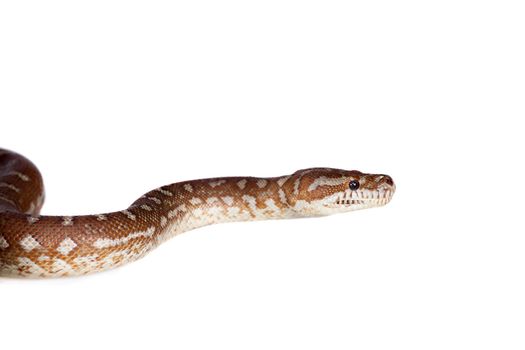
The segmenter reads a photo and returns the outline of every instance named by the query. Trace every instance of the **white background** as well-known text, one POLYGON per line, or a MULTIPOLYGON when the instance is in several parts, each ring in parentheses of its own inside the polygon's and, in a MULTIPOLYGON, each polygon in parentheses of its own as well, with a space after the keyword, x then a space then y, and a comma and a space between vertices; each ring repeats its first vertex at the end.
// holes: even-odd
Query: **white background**
POLYGON ((85 214, 124 209, 141 194, 160 185, 188 179, 228 175, 277 176, 312 166, 328 166, 391 174, 397 184, 397 193, 387 207, 317 219, 229 224, 206 227, 173 239, 140 261, 113 271, 87 277, 52 280, 0 279, 1 349, 521 349, 525 347, 524 129, 521 123, 525 110, 525 11, 521 1, 116 1, 107 0, 83 2, 51 1, 0 2, 0 146, 18 151, 33 160, 43 173, 48 194, 44 214, 85 214))

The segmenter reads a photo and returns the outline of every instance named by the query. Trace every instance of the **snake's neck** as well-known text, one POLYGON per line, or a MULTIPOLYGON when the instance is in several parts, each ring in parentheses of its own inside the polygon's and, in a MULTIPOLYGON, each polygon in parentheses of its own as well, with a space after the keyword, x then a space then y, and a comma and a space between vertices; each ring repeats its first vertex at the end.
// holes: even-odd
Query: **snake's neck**
POLYGON ((219 223, 238 221, 246 221, 289 218, 294 216, 294 212, 290 208, 284 186, 289 177, 272 178, 236 177, 215 178, 182 182, 162 187, 147 194, 135 202, 130 208, 144 208, 144 205, 151 205, 151 197, 161 194, 163 198, 163 205, 167 206, 165 212, 165 217, 156 218, 161 224, 165 223, 170 236, 203 226, 219 223))

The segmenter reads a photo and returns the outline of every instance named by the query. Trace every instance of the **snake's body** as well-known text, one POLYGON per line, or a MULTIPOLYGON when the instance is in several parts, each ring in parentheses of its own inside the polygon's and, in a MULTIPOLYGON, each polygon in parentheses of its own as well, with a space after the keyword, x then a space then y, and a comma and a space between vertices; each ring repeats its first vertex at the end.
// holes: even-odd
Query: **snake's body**
POLYGON ((396 188, 388 175, 364 174, 360 172, 326 168, 317 168, 300 170, 291 175, 272 178, 230 177, 195 180, 176 183, 153 190, 138 199, 126 210, 104 214, 80 216, 39 216, 44 197, 43 181, 37 168, 23 156, 10 151, 0 149, 0 276, 53 277, 85 274, 109 269, 138 259, 172 236, 201 226, 223 222, 317 216, 383 205, 389 202, 396 188), (349 182, 358 182, 360 189, 349 189, 349 182))

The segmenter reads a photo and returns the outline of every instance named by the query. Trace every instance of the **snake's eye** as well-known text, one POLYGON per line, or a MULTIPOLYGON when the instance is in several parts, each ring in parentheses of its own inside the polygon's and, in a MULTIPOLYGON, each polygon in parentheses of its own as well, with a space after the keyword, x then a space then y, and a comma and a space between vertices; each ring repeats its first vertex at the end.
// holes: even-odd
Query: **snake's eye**
POLYGON ((350 190, 354 190, 353 191, 358 189, 360 184, 359 183, 358 181, 354 180, 353 180, 349 182, 349 186, 350 190))

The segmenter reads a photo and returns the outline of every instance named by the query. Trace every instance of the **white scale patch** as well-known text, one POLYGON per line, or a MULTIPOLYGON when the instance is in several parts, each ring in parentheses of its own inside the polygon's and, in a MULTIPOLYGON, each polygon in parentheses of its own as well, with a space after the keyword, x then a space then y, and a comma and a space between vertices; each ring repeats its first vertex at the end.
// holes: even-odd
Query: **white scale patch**
POLYGON ((209 181, 209 186, 211 186, 213 188, 221 185, 227 182, 226 181, 225 179, 224 179, 219 180, 210 182, 209 181))
POLYGON ((33 214, 35 211, 36 207, 34 202, 31 202, 27 211, 23 212, 26 214, 33 214))
POLYGON ((217 210, 213 209, 218 207, 210 207, 206 211, 201 208, 197 208, 192 212, 191 219, 184 224, 184 227, 182 227, 182 232, 199 227, 207 225, 218 222, 223 215, 217 215, 217 210))
POLYGON ((40 220, 41 219, 37 216, 34 216, 30 215, 28 216, 27 217, 27 221, 29 224, 33 224, 40 220))
POLYGON ((62 225, 66 226, 70 226, 73 225, 73 217, 69 216, 64 216, 66 217, 63 217, 62 225))
POLYGON ((64 255, 68 255, 77 245, 73 240, 68 237, 62 241, 57 249, 57 251, 64 255))
POLYGON ((169 191, 165 190, 161 188, 159 188, 155 190, 167 196, 171 196, 170 197, 174 195, 169 191))
POLYGON ((3 276, 13 276, 22 275, 18 269, 18 265, 16 264, 6 263, 1 265, 0 266, 0 274, 3 276))
POLYGON ((246 179, 243 179, 239 181, 238 180, 237 185, 241 190, 245 188, 247 181, 246 179))
POLYGON ((184 185, 184 189, 189 192, 193 192, 193 188, 191 184, 188 183, 184 185))
POLYGON ((246 202, 252 211, 257 211, 256 202, 256 198, 252 196, 248 195, 243 195, 242 199, 246 202))
POLYGON ((36 207, 41 208, 44 202, 45 197, 45 193, 43 191, 38 197, 36 200, 36 207))
POLYGON ((10 189, 18 193, 20 192, 20 189, 13 185, 3 182, 1 182, 0 185, 0 187, 2 187, 10 189))
POLYGON ((197 209, 193 210, 193 214, 196 216, 201 216, 203 215, 203 211, 202 208, 195 208, 197 209))
POLYGON ((197 197, 192 197, 194 198, 191 198, 189 202, 193 205, 197 205, 203 202, 202 201, 201 199, 197 197))
POLYGON ((300 178, 296 180, 294 184, 294 195, 298 195, 299 193, 299 187, 301 179, 302 178, 300 178))
POLYGON ((0 235, 0 249, 5 249, 9 247, 9 244, 8 243, 3 236, 0 235))
POLYGON ((13 175, 19 177, 22 181, 26 182, 30 181, 30 178, 26 175, 20 172, 16 171, 12 171, 6 174, 7 175, 13 175))
POLYGON ((220 200, 216 197, 211 197, 207 198, 206 202, 209 204, 212 204, 219 201, 220 200))
POLYGON ((64 275, 68 274, 72 274, 72 275, 76 274, 74 270, 68 263, 61 259, 55 259, 52 266, 52 272, 56 274, 56 273, 60 273, 64 275))
POLYGON ((136 220, 136 216, 128 210, 124 210, 122 211, 121 212, 121 213, 127 216, 130 220, 134 221, 136 220))
POLYGON ((13 201, 9 199, 2 196, 0 196, 0 200, 4 201, 10 204, 15 207, 17 207, 17 204, 13 201))
POLYGON ((223 197, 222 198, 223 202, 229 206, 231 206, 232 205, 234 201, 232 197, 230 196, 225 196, 223 197))
POLYGON ((80 270, 79 273, 85 272, 96 271, 98 268, 99 263, 98 259, 99 255, 97 254, 92 254, 94 255, 89 255, 78 257, 74 259, 74 263, 79 266, 80 270))
POLYGON ((308 187, 308 191, 312 191, 316 189, 320 186, 337 186, 345 183, 349 180, 345 177, 335 178, 329 178, 322 176, 316 179, 315 179, 313 183, 308 187))
MULTIPOLYGON (((265 219, 271 217, 282 216, 281 209, 278 207, 273 199, 267 199, 265 202, 266 208, 258 208, 257 205, 256 198, 248 195, 244 195, 243 200, 247 203, 249 207, 256 219, 265 219)), ((247 220, 251 219, 250 217, 242 216, 237 214, 236 219, 247 220)))
POLYGON ((222 213, 222 209, 221 207, 213 206, 208 209, 208 214, 213 217, 214 217, 215 221, 216 220, 220 219, 218 218, 222 213))
POLYGON ((240 210, 238 207, 232 207, 228 208, 227 212, 229 216, 235 216, 239 214, 240 210))
POLYGON ((280 201, 284 204, 287 204, 287 199, 285 193, 282 189, 279 189, 278 193, 280 201))
POLYGON ((41 209, 44 199, 45 195, 43 193, 39 195, 39 196, 35 201, 31 202, 29 207, 25 214, 34 215, 36 215, 40 207, 41 209))
POLYGON ((148 197, 148 199, 156 203, 157 204, 161 204, 162 202, 161 200, 155 197, 148 197))
POLYGON ((140 258, 153 248, 152 242, 135 247, 135 249, 124 249, 120 251, 113 252, 103 258, 98 268, 103 270, 117 266, 116 265, 116 261, 117 259, 121 260, 119 264, 120 265, 136 260, 140 258))
POLYGON ((151 211, 153 209, 148 205, 144 204, 139 207, 147 211, 151 211))
POLYGON ((162 216, 160 221, 160 225, 163 227, 165 227, 166 226, 168 221, 166 217, 164 216, 162 216))
POLYGON ((98 216, 97 214, 97 220, 99 221, 103 221, 107 220, 107 216, 103 214, 99 214, 98 216))
POLYGON ((140 231, 131 233, 124 237, 119 238, 115 239, 108 239, 110 238, 100 239, 96 240, 93 244, 94 247, 100 249, 104 248, 113 247, 119 245, 125 244, 131 240, 136 238, 143 237, 151 237, 155 231, 155 227, 151 226, 145 231, 140 231))
POLYGON ((180 205, 174 209, 168 212, 168 218, 174 218, 179 212, 183 212, 186 211, 186 206, 183 204, 180 205))
POLYGON ((267 199, 265 202, 266 207, 272 211, 273 211, 274 216, 275 215, 279 214, 281 210, 279 209, 281 208, 277 207, 273 199, 267 199))
POLYGON ((39 248, 41 247, 39 243, 30 235, 26 235, 20 242, 20 246, 23 247, 21 248, 28 252, 32 251, 34 249, 39 248))
POLYGON ((308 202, 304 200, 299 200, 295 202, 294 208, 297 212, 298 211, 302 210, 308 206, 308 202))
POLYGON ((259 179, 256 183, 259 188, 263 188, 267 186, 268 182, 267 180, 263 179, 259 179))
POLYGON ((281 187, 283 186, 286 181, 291 177, 289 176, 286 176, 279 178, 277 181, 278 186, 281 187))
POLYGON ((241 210, 240 208, 236 207, 229 207, 227 211, 228 217, 228 221, 242 221, 253 220, 253 218, 249 211, 245 210, 241 210))
POLYGON ((18 260, 18 265, 25 270, 26 269, 28 270, 29 274, 36 275, 43 275, 47 274, 47 272, 37 264, 30 259, 25 257, 19 257, 18 260))

